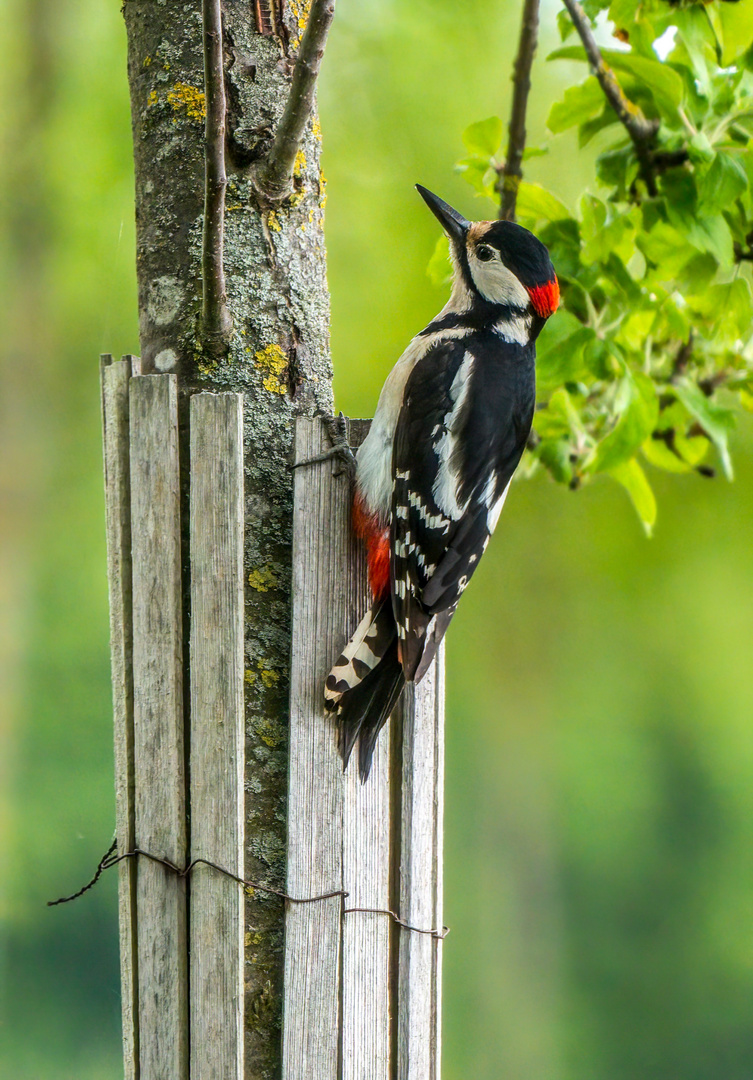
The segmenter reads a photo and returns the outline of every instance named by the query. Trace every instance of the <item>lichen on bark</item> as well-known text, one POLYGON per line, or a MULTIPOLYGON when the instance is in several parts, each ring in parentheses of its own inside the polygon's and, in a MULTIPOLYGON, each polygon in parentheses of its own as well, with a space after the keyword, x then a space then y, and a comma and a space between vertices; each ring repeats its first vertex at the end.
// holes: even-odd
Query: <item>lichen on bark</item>
MULTIPOLYGON (((247 171, 269 147, 286 98, 305 13, 303 4, 286 4, 280 38, 256 33, 253 5, 245 0, 226 0, 223 6, 226 93, 228 98, 228 180, 225 222, 225 269, 228 301, 234 329, 227 356, 219 359, 202 352, 199 336, 204 158, 201 0, 125 0, 136 175, 137 262, 143 371, 176 371, 183 398, 198 390, 236 390, 245 396, 246 524, 245 567, 246 585, 246 877, 279 888, 284 887, 286 814, 289 629, 292 488, 290 453, 294 417, 332 412, 329 311, 323 232, 324 182, 319 168, 320 134, 315 115, 310 122, 296 164, 293 195, 272 210, 257 207, 247 171)), ((248 896, 246 918, 246 1076, 269 1080, 279 1075, 283 913, 278 899, 257 892, 248 896)))

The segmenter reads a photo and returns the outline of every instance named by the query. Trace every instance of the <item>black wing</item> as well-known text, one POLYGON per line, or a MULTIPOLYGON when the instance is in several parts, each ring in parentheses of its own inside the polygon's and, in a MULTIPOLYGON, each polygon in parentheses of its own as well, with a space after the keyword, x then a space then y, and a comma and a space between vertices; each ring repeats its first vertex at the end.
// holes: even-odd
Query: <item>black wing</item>
POLYGON ((415 366, 406 385, 393 446, 393 488, 391 522, 392 596, 402 663, 407 680, 421 677, 429 665, 489 539, 510 480, 519 461, 530 429, 535 397, 533 349, 503 342, 495 335, 449 340, 435 345, 415 366))

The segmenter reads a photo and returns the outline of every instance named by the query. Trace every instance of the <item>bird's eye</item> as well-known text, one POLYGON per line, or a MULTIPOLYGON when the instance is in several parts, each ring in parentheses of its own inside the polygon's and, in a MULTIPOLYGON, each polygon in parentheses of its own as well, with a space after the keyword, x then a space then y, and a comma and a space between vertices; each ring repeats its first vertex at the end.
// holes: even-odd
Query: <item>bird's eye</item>
POLYGON ((479 260, 485 262, 491 261, 494 257, 494 251, 489 245, 481 244, 476 248, 476 253, 479 260))

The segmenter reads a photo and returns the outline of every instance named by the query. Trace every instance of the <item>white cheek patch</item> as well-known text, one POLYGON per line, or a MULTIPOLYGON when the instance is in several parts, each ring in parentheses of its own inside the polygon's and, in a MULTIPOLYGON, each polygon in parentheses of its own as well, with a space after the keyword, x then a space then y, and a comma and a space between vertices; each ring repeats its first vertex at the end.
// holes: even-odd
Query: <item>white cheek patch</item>
POLYGON ((479 293, 489 302, 522 309, 527 309, 530 305, 530 294, 517 278, 501 261, 498 254, 488 262, 483 262, 476 257, 475 250, 468 250, 468 260, 472 278, 479 293))

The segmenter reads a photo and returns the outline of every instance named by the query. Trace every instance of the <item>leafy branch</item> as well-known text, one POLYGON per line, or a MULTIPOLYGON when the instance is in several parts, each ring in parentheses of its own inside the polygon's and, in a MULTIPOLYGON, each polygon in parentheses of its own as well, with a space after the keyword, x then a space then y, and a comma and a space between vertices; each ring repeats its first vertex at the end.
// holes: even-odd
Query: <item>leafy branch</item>
POLYGON ((562 0, 582 42, 594 73, 609 103, 633 142, 649 195, 657 195, 654 165, 651 155, 651 148, 660 125, 658 119, 648 120, 639 107, 626 97, 613 71, 605 62, 591 30, 590 22, 578 0, 562 0))
MULTIPOLYGON (((576 128, 580 147, 600 137, 593 180, 573 210, 554 192, 516 174, 514 213, 548 245, 561 284, 562 306, 542 331, 537 347, 538 406, 523 472, 545 469, 555 481, 576 489, 602 475, 617 481, 627 492, 648 533, 658 514, 650 470, 709 477, 717 473, 712 454, 726 477, 732 478, 730 439, 738 407, 753 412, 753 24, 737 4, 675 5, 652 0, 587 0, 584 11, 575 0, 566 0, 558 21, 563 42, 576 28, 581 43, 557 48, 548 58, 586 61, 593 71, 552 106, 547 123, 555 147, 560 134, 576 128), (620 47, 597 48, 588 22, 607 6, 620 47), (648 197, 638 199, 640 179, 648 197)), ((477 193, 499 204, 502 122, 494 116, 471 125, 462 135, 468 154, 457 166, 477 193)), ((430 265, 435 281, 445 275, 446 255, 437 251, 430 265)), ((527 100, 528 88, 515 84, 515 99, 527 100)), ((525 131, 525 112, 517 130, 525 131)))

